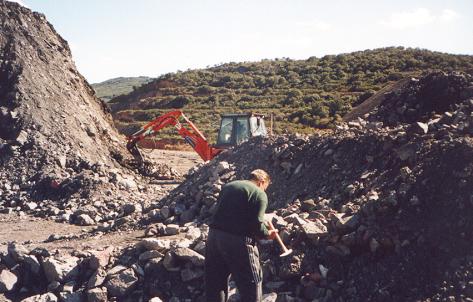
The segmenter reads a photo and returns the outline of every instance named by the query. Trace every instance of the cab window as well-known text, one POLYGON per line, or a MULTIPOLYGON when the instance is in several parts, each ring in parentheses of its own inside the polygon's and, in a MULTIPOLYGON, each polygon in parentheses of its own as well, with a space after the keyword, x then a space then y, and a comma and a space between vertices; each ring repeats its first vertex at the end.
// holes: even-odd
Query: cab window
POLYGON ((229 118, 227 117, 222 119, 217 143, 220 144, 230 144, 232 141, 233 121, 233 118, 229 118))

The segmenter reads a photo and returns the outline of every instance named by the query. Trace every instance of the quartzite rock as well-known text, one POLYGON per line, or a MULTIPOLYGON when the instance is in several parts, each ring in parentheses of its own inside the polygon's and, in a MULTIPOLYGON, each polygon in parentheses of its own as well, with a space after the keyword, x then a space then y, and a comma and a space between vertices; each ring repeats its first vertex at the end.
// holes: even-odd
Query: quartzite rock
POLYGON ((11 291, 14 287, 18 280, 17 276, 8 270, 5 269, 0 272, 0 293, 3 293, 11 291))

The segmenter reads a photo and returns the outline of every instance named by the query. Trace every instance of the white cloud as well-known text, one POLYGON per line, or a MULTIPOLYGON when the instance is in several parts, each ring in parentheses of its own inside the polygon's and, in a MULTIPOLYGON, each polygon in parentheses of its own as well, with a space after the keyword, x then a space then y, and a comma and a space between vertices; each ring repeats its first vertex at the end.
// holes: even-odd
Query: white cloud
POLYGON ((28 7, 23 0, 7 0, 7 1, 19 3, 21 5, 25 7, 28 7))
POLYGON ((424 8, 419 8, 412 11, 406 12, 394 13, 386 20, 381 21, 382 24, 388 27, 396 29, 403 29, 417 27, 428 24, 433 22, 436 18, 428 9, 424 8))
POLYGON ((440 14, 440 19, 443 21, 451 21, 456 19, 460 17, 460 15, 456 12, 450 9, 444 9, 442 12, 441 16, 440 14))
POLYGON ((453 10, 449 9, 444 9, 441 13, 437 15, 433 13, 428 9, 424 8, 419 8, 414 10, 410 11, 395 13, 391 14, 387 19, 380 21, 381 24, 390 28, 397 29, 403 29, 416 28, 430 24, 438 21, 445 22, 450 22, 456 20, 460 15, 453 10))

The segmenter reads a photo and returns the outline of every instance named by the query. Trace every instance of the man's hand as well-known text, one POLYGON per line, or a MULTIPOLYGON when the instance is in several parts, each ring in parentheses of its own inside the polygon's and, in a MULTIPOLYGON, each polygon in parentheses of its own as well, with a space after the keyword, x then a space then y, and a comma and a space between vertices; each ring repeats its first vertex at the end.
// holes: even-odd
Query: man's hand
POLYGON ((268 239, 274 240, 276 237, 278 233, 279 232, 275 229, 270 229, 272 230, 268 230, 268 239))

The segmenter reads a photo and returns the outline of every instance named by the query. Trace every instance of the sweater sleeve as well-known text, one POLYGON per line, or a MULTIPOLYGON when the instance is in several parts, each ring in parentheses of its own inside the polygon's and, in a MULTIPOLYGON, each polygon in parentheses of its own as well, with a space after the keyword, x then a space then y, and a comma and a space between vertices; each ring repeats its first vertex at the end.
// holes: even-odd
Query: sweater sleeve
POLYGON ((257 203, 258 215, 257 219, 258 221, 258 228, 257 233, 256 235, 260 237, 266 237, 269 235, 268 230, 264 223, 264 217, 265 213, 268 203, 267 195, 264 193, 260 194, 258 194, 257 203))

